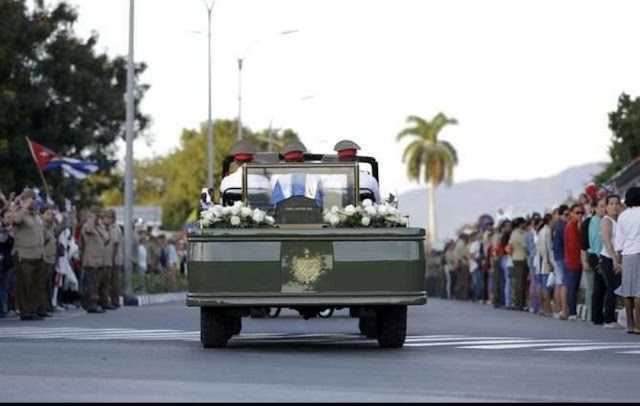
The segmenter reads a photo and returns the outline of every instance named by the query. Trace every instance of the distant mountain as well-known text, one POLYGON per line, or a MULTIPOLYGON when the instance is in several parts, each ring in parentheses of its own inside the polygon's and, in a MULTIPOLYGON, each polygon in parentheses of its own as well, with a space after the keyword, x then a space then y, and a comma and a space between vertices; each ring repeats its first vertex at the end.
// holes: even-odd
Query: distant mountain
MULTIPOLYGON (((456 183, 448 188, 443 186, 438 188, 436 196, 436 211, 438 231, 438 238, 442 240, 453 236, 458 228, 466 223, 474 222, 481 215, 485 213, 495 216, 499 209, 514 215, 522 215, 534 211, 543 212, 562 202, 571 194, 575 196, 584 191, 586 184, 592 180, 594 176, 602 171, 605 163, 592 163, 569 168, 555 176, 521 181, 505 181, 475 180, 456 183)), ((410 217, 410 225, 427 228, 428 222, 428 187, 423 187, 398 195, 399 208, 410 217)))

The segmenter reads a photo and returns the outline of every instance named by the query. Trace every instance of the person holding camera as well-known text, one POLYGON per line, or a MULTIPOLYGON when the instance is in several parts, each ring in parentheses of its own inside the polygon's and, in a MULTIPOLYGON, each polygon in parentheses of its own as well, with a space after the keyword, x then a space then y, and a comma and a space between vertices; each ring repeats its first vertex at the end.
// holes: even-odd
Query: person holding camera
POLYGON ((40 320, 46 315, 43 311, 38 312, 44 292, 44 284, 39 283, 46 279, 45 268, 43 260, 44 252, 44 234, 40 220, 36 216, 36 193, 30 189, 25 189, 12 205, 14 232, 14 249, 15 255, 14 260, 17 276, 17 292, 21 320, 40 320))

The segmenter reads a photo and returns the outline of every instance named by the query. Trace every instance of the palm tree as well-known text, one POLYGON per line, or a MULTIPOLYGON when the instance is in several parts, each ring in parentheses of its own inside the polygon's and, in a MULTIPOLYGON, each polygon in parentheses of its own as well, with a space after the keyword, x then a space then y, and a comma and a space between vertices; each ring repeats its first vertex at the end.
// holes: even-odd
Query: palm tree
POLYGON ((435 189, 444 182, 448 185, 452 185, 454 168, 458 163, 457 152, 449 142, 437 139, 440 132, 446 125, 457 124, 456 118, 449 118, 440 111, 430 122, 420 117, 412 115, 405 120, 411 125, 398 133, 396 141, 399 141, 408 135, 414 138, 405 149, 403 155, 403 161, 407 166, 407 175, 410 180, 420 183, 423 178, 429 185, 429 242, 432 247, 436 239, 435 189))

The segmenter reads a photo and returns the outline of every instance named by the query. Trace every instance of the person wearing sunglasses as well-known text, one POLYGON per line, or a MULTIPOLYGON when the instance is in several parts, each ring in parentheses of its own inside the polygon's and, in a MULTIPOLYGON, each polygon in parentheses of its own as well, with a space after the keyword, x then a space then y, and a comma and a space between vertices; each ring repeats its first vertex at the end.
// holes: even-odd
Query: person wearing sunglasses
POLYGON ((584 214, 584 210, 582 204, 575 204, 569 209, 570 217, 564 232, 564 242, 566 271, 565 275, 566 279, 568 311, 568 320, 577 320, 577 298, 582 274, 581 245, 580 225, 584 214))

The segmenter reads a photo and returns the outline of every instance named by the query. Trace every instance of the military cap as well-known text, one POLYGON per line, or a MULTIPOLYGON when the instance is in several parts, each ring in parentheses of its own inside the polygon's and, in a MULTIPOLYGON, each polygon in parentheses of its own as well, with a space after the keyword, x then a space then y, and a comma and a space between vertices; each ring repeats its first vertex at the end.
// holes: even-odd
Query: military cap
POLYGON ((240 140, 232 147, 230 151, 230 155, 233 155, 236 160, 243 161, 248 161, 252 160, 254 154, 256 154, 257 150, 256 146, 252 143, 246 140, 240 140))
POLYGON ((303 143, 297 140, 294 140, 289 142, 283 146, 280 152, 283 156, 285 160, 293 160, 302 159, 303 155, 307 150, 303 143))
POLYGON ((357 155, 357 150, 360 149, 359 145, 354 142, 350 140, 340 140, 334 147, 334 151, 336 151, 340 157, 349 157, 357 155))

